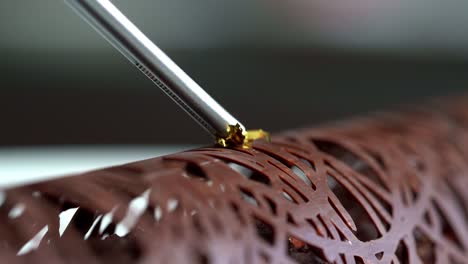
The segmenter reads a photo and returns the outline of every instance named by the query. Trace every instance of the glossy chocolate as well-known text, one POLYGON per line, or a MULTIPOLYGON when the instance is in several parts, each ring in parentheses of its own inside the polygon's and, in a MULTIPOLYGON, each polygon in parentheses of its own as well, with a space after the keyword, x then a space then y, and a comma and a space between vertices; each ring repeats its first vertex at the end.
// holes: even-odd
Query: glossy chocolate
POLYGON ((466 263, 468 256, 468 100, 450 100, 448 104, 432 104, 424 109, 380 114, 312 129, 292 130, 272 137, 272 143, 257 141, 252 149, 203 148, 37 184, 6 190, 0 193, 0 259, 6 263, 235 263, 466 263))

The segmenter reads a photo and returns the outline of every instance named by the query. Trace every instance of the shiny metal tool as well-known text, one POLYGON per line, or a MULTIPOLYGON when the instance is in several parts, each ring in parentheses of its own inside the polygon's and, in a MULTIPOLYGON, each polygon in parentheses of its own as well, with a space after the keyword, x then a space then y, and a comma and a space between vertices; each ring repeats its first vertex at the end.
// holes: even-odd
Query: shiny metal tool
MULTIPOLYGON (((75 11, 129 60, 170 97, 204 128, 215 137, 220 145, 229 146, 242 145, 249 139, 249 135, 244 126, 221 106, 179 67, 108 0, 65 0, 75 11)), ((258 130, 255 135, 251 131, 250 140, 258 136, 258 130)))

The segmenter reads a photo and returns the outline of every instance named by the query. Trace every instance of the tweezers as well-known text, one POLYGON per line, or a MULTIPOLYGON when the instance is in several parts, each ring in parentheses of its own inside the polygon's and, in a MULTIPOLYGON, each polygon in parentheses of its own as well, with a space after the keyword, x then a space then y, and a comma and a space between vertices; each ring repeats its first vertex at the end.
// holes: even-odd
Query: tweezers
POLYGON ((65 0, 75 11, 143 73, 171 98, 199 124, 215 138, 219 144, 224 146, 244 144, 246 140, 251 140, 258 137, 265 137, 266 132, 260 130, 248 133, 243 125, 220 105, 207 93, 158 47, 147 37, 115 6, 108 0, 65 0))

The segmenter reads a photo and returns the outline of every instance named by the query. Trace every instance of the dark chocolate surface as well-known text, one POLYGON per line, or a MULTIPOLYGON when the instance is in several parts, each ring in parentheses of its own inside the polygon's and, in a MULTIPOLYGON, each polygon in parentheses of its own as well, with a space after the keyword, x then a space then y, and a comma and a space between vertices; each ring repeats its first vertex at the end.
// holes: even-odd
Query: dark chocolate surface
POLYGON ((271 143, 256 141, 252 149, 234 149, 204 148, 91 172, 84 174, 2 191, 0 195, 0 260, 4 263, 293 263, 467 263, 468 255, 468 100, 451 100, 444 103, 434 103, 423 109, 404 110, 396 113, 384 113, 318 128, 293 130, 274 136, 271 143))

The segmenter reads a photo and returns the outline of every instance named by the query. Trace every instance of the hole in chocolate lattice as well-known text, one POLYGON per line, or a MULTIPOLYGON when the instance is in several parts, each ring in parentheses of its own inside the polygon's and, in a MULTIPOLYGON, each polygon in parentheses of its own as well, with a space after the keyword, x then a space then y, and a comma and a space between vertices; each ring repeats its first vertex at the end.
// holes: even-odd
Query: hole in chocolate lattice
POLYGON ((332 238, 333 240, 333 236, 330 230, 327 226, 322 216, 322 215, 318 214, 320 215, 317 215, 317 217, 318 221, 322 224, 321 225, 324 229, 324 231, 326 235, 326 237, 332 238))
POLYGON ((445 181, 450 191, 454 198, 454 202, 455 202, 462 213, 464 218, 468 220, 468 203, 465 203, 461 192, 459 188, 455 188, 458 187, 460 187, 455 185, 455 181, 451 181, 446 178, 445 181))
POLYGON ((295 194, 299 195, 303 202, 308 202, 309 200, 297 187, 287 180, 281 177, 279 179, 292 190, 294 191, 292 195, 292 192, 288 190, 284 190, 284 196, 289 200, 290 197, 291 200, 289 201, 293 201, 294 203, 298 203, 298 201, 292 197, 295 194), (288 195, 289 197, 287 197, 288 195))
POLYGON ((187 173, 189 177, 193 178, 197 178, 202 180, 207 181, 209 180, 207 176, 202 169, 198 166, 192 163, 188 163, 185 168, 187 173))
POLYGON ((264 199, 267 203, 269 207, 272 214, 275 215, 277 214, 277 207, 274 201, 269 198, 265 196, 264 195, 264 199))
POLYGON ((314 162, 312 161, 301 158, 300 159, 301 161, 309 166, 312 170, 316 171, 316 168, 314 162))
MULTIPOLYGON (((376 228, 365 209, 349 190, 331 175, 329 173, 328 178, 328 185, 339 200, 343 206, 353 219, 357 229, 357 231, 353 231, 358 239, 362 241, 368 241, 379 238, 379 234, 376 228)), ((333 204, 332 200, 328 199, 330 203, 337 213, 343 220, 346 224, 347 221, 339 211, 337 206, 333 204)))
POLYGON ((298 176, 299 180, 300 179, 315 190, 316 190, 316 186, 312 184, 312 183, 303 170, 296 166, 292 166, 291 169, 294 174, 298 176))
POLYGON ((456 233, 451 225, 448 221, 448 219, 443 211, 439 205, 435 200, 432 201, 436 214, 437 212, 438 219, 439 219, 442 230, 442 234, 446 239, 454 244, 461 249, 463 248, 461 243, 458 237, 459 234, 456 233))
MULTIPOLYGON (((366 188, 366 190, 370 192, 373 196, 375 198, 379 201, 381 206, 391 215, 393 214, 393 209, 390 203, 382 197, 380 193, 375 190, 370 188, 366 188)), ((328 184, 329 188, 333 190, 333 189, 335 186, 336 181, 328 181, 328 184)), ((326 161, 323 163, 328 166, 334 168, 332 164, 330 162, 326 161)), ((384 220, 384 224, 387 225, 387 231, 389 228, 389 223, 386 223, 384 220)))
POLYGON ((287 213, 287 217, 285 218, 287 218, 287 222, 290 224, 297 226, 297 224, 293 217, 290 213, 287 213))
POLYGON ((388 190, 384 183, 375 170, 366 162, 361 158, 347 149, 342 146, 335 143, 329 141, 317 140, 312 141, 319 150, 328 154, 343 162, 356 171, 367 177, 375 183, 384 188, 388 190))
POLYGON ((436 258, 435 245, 433 241, 425 234, 419 228, 415 228, 413 232, 414 239, 415 241, 417 254, 419 257, 422 263, 428 263, 426 264, 435 263, 436 258))
POLYGON ((379 252, 375 254, 375 255, 378 260, 382 260, 383 256, 384 256, 384 252, 379 252))
POLYGON ((298 263, 301 264, 327 264, 331 262, 327 262, 322 251, 318 248, 311 245, 297 238, 292 236, 288 236, 287 247, 288 255, 298 263))
POLYGON ((242 165, 235 163, 231 162, 227 165, 237 172, 244 176, 248 179, 254 181, 264 184, 268 186, 271 186, 271 182, 269 178, 263 174, 257 171, 252 170, 242 165))
POLYGON ((313 219, 306 219, 306 220, 313 228, 317 235, 324 237, 326 234, 326 233, 321 231, 318 226, 313 219))
POLYGON ((354 256, 355 263, 358 264, 364 264, 364 261, 362 257, 358 256, 354 256))
MULTIPOLYGON (((280 156, 270 152, 263 152, 276 160, 274 161, 276 162, 270 161, 268 161, 268 163, 275 167, 288 173, 288 174, 292 174, 288 172, 278 164, 278 162, 285 166, 285 167, 290 169, 292 173, 294 176, 294 173, 297 177, 314 190, 316 190, 316 187, 314 183, 310 180, 302 169, 297 166, 292 162, 280 156)), ((297 158, 303 163, 315 171, 316 170, 315 165, 311 162, 303 158, 296 156, 295 157, 297 158)))
POLYGON ((429 211, 425 211, 427 212, 424 212, 423 217, 424 222, 428 224, 430 226, 432 226, 433 222, 430 214, 429 211))
POLYGON ((400 241, 397 248, 395 252, 395 254, 400 264, 409 264, 409 256, 407 247, 403 241, 400 241))
POLYGON ((366 147, 366 152, 375 160, 382 170, 386 171, 387 169, 387 167, 381 155, 367 148, 366 147))
POLYGON ((349 241, 349 240, 339 228, 335 225, 335 229, 337 230, 339 237, 341 241, 349 241))
MULTIPOLYGON (((369 190, 370 192, 377 201, 378 199, 379 204, 383 209, 387 211, 389 215, 393 215, 393 208, 390 203, 381 196, 381 194, 377 193, 372 190, 369 190)), ((382 219, 383 222, 386 227, 387 231, 390 228, 389 223, 382 219)))
MULTIPOLYGON (((291 161, 286 159, 281 156, 271 152, 263 152, 267 155, 275 159, 273 160, 275 161, 268 161, 269 164, 277 168, 286 172, 284 168, 277 163, 279 163, 290 169, 292 173, 297 175, 300 179, 310 186, 315 190, 316 186, 308 179, 303 170, 298 167, 291 161)), ((315 171, 316 170, 315 166, 312 162, 305 159, 301 157, 294 155, 299 160, 308 167, 309 167, 315 171)))
POLYGON ((239 190, 240 190, 240 194, 242 199, 250 204, 257 206, 259 204, 257 200, 252 193, 248 190, 244 188, 240 187, 239 190))
POLYGON ((252 216, 253 220, 257 233, 258 236, 264 241, 273 246, 275 237, 275 232, 272 225, 263 220, 256 216, 252 216))
POLYGON ((283 191, 282 194, 285 199, 293 203, 297 203, 296 204, 298 203, 294 200, 293 199, 287 192, 283 191))

